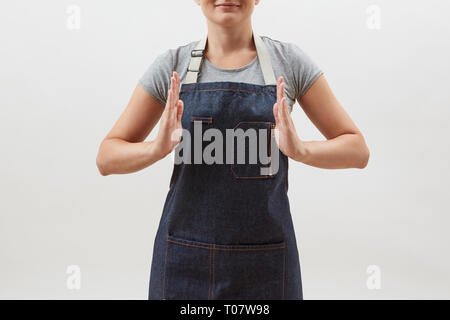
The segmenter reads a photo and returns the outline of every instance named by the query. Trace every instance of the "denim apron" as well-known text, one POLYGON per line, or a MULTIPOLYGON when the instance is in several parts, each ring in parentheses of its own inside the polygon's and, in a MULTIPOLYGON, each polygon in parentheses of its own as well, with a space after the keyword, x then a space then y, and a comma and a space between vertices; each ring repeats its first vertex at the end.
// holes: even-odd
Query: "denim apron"
MULTIPOLYGON (((189 161, 174 164, 168 192, 154 243, 148 298, 153 300, 240 299, 303 299, 299 258, 288 198, 288 159, 282 152, 278 152, 278 169, 261 174, 261 163, 227 161, 212 163, 189 161)), ((273 106, 276 101, 276 81, 267 49, 259 35, 252 34, 265 81, 265 86, 239 82, 216 82, 196 83, 207 39, 202 39, 191 53, 191 59, 185 80, 180 89, 180 98, 185 103, 182 118, 182 128, 190 132, 192 140, 199 138, 193 132, 204 134, 212 127, 223 133, 223 146, 226 141, 230 143, 223 153, 238 152, 237 145, 225 138, 227 129, 255 130, 265 129, 268 134, 265 140, 259 137, 263 143, 267 143, 270 151, 274 142, 274 125, 273 106)), ((205 149, 213 138, 200 140, 201 149, 205 149)), ((194 141, 184 152, 195 151, 194 141)), ((249 152, 249 145, 245 143, 245 151, 249 152)))

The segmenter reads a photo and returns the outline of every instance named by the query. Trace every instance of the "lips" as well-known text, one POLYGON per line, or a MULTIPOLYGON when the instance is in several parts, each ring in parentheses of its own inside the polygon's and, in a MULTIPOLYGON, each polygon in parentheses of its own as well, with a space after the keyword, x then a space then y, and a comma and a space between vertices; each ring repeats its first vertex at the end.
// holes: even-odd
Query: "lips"
POLYGON ((221 4, 217 4, 216 7, 230 8, 234 7, 238 7, 239 5, 235 3, 219 3, 221 4))

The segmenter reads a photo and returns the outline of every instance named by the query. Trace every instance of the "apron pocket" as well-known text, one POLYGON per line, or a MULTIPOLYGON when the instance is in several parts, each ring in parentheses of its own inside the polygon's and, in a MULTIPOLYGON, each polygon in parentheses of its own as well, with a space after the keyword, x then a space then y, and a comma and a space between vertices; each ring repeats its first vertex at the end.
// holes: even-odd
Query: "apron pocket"
POLYGON ((213 299, 242 300, 272 300, 283 299, 284 295, 285 259, 285 242, 280 243, 247 245, 221 246, 215 246, 213 264, 213 273, 214 282, 213 299))
POLYGON ((276 145, 274 134, 272 130, 275 126, 274 123, 266 121, 245 121, 240 123, 234 128, 235 132, 234 150, 233 152, 234 160, 231 166, 231 171, 236 179, 260 179, 275 178, 277 170, 273 170, 273 165, 271 160, 272 150, 276 145), (239 129, 243 131, 235 131, 239 129), (244 135, 242 138, 242 132, 244 135))
POLYGON ((166 243, 166 254, 163 281, 163 299, 183 299, 187 300, 206 299, 253 299, 257 300, 268 299, 283 299, 284 295, 285 261, 285 242, 281 242, 266 244, 224 245, 205 243, 168 236, 166 243))
POLYGON ((189 300, 208 299, 210 287, 211 261, 211 255, 209 247, 199 242, 186 240, 168 236, 166 240, 166 251, 163 278, 163 299, 170 300, 189 300))

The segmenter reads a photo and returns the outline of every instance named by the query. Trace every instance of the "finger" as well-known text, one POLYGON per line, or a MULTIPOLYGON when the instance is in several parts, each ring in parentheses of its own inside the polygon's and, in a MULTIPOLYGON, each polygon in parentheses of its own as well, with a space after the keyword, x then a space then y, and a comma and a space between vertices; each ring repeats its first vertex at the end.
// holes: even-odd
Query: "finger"
POLYGON ((285 84, 283 81, 280 86, 280 101, 285 95, 285 84))
POLYGON ((181 87, 181 79, 178 73, 175 71, 175 73, 177 81, 178 91, 181 87))
POLYGON ((169 109, 173 106, 173 77, 171 77, 170 80, 169 91, 169 95, 167 99, 167 102, 169 109))
POLYGON ((287 99, 286 97, 283 97, 283 102, 284 100, 283 105, 284 103, 283 109, 285 117, 286 122, 288 123, 290 119, 290 114, 288 106, 287 99))
POLYGON ((287 125, 288 123, 287 115, 286 110, 286 99, 284 96, 281 100, 280 106, 279 110, 280 108, 279 116, 281 121, 280 121, 283 125, 287 125))
POLYGON ((171 103, 172 99, 172 90, 169 90, 167 100, 166 106, 164 111, 166 112, 166 119, 170 119, 172 111, 171 103))
POLYGON ((171 96, 170 105, 170 109, 168 117, 171 122, 175 121, 176 117, 176 109, 177 101, 175 97, 176 96, 175 89, 176 86, 175 79, 172 75, 171 82, 171 86, 170 90, 171 96))
POLYGON ((177 82, 175 74, 173 77, 172 100, 173 98, 173 111, 171 115, 171 121, 176 122, 177 116, 178 104, 179 98, 178 100, 177 87, 177 82))
POLYGON ((281 93, 280 86, 283 81, 283 77, 281 75, 278 79, 277 84, 277 103, 280 103, 281 97, 281 93))
POLYGON ((181 122, 181 120, 184 108, 184 102, 182 100, 178 100, 177 117, 177 122, 181 122))
POLYGON ((177 101, 175 96, 176 90, 175 92, 176 83, 175 79, 174 72, 172 72, 171 81, 172 98, 172 106, 175 107, 176 101, 177 101))
POLYGON ((174 96, 174 79, 175 78, 171 77, 171 82, 169 91, 168 106, 168 119, 169 121, 173 121, 175 111, 174 110, 175 108, 174 103, 175 105, 174 96))
POLYGON ((290 115, 288 107, 287 98, 283 96, 282 101, 283 99, 283 110, 285 117, 285 118, 288 122, 290 115))
POLYGON ((283 111, 285 119, 285 123, 287 127, 288 126, 293 127, 294 125, 292 118, 290 114, 288 105, 286 97, 283 97, 284 102, 283 111))
POLYGON ((276 127, 277 126, 278 126, 280 120, 279 119, 279 106, 278 108, 279 104, 277 103, 275 103, 273 107, 273 112, 275 120, 276 127))
POLYGON ((290 126, 294 127, 294 123, 292 118, 291 113, 289 110, 290 110, 286 99, 286 110, 288 122, 290 126))
POLYGON ((173 73, 175 81, 175 90, 174 101, 177 103, 179 99, 180 80, 180 79, 176 71, 173 72, 173 73))

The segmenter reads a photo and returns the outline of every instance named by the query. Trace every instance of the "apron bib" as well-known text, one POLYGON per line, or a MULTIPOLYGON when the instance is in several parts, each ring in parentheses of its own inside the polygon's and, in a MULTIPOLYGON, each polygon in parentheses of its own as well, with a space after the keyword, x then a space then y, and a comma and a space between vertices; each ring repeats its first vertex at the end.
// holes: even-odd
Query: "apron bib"
MULTIPOLYGON (((262 133, 257 138, 259 147, 267 145, 270 155, 274 141, 273 130, 275 123, 272 107, 276 101, 276 81, 267 49, 259 35, 252 34, 266 85, 259 85, 237 82, 218 82, 196 83, 207 39, 202 39, 191 53, 191 59, 185 81, 180 88, 180 98, 184 103, 182 127, 190 133, 192 143, 182 151, 182 156, 192 154, 191 161, 174 164, 170 185, 154 244, 149 287, 149 299, 165 300, 180 299, 186 300, 201 299, 302 299, 302 289, 299 258, 287 194, 288 186, 288 158, 280 151, 274 156, 277 163, 276 170, 272 170, 273 163, 263 164, 249 161, 252 149, 249 143, 240 144, 233 138, 227 138, 227 130, 262 133), (223 144, 210 153, 216 157, 222 152, 223 162, 197 163, 193 154, 205 153, 212 141, 223 144), (244 144, 245 162, 236 161, 239 150, 244 144), (223 139, 208 134, 208 129, 214 129, 222 135, 223 139)), ((181 142, 175 151, 180 151, 181 142)))

